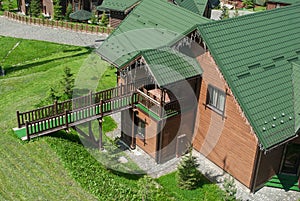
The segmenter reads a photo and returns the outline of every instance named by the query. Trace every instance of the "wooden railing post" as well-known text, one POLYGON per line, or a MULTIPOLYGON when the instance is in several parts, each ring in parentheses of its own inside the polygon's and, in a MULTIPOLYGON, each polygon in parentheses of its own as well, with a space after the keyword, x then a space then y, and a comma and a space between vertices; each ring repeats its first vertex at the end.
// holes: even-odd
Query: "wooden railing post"
POLYGON ((68 130, 69 129, 68 118, 68 110, 65 110, 65 119, 66 129, 68 130))
POLYGON ((57 100, 55 100, 54 103, 54 109, 53 107, 54 111, 53 115, 56 115, 58 112, 58 107, 57 100))
POLYGON ((18 128, 21 128, 20 121, 20 116, 19 118, 20 112, 19 111, 15 112, 17 113, 17 116, 18 128))
POLYGON ((25 124, 26 128, 26 132, 27 140, 29 141, 30 140, 29 127, 29 123, 27 119, 25 124))

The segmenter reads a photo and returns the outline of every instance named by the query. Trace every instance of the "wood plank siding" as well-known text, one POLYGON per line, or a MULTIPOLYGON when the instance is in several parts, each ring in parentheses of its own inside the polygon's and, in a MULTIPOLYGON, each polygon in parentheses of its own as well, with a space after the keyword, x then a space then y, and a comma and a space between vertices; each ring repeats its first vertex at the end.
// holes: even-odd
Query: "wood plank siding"
MULTIPOLYGON (((136 143, 136 144, 152 157, 154 158, 156 157, 157 131, 157 121, 156 121, 151 118, 146 114, 139 110, 138 111, 135 117, 140 119, 146 123, 145 132, 145 137, 144 139, 140 138, 135 129, 136 143)), ((136 127, 138 126, 136 125, 135 125, 136 127)))
POLYGON ((195 111, 191 110, 186 112, 167 119, 166 119, 165 123, 163 120, 163 125, 161 146, 160 159, 159 163, 163 163, 177 156, 181 156, 181 154, 180 150, 187 150, 187 149, 191 144, 193 135, 193 131, 195 111), (181 138, 183 137, 184 140, 181 145, 180 142, 177 140, 181 138))
POLYGON ((257 138, 251 130, 251 127, 243 115, 239 106, 233 96, 224 79, 218 70, 218 68, 208 51, 197 58, 204 72, 202 76, 202 80, 199 100, 198 105, 198 112, 196 121, 195 136, 193 143, 194 148, 206 156, 213 162, 230 174, 246 186, 250 188, 253 176, 252 174, 255 164, 256 152, 258 148, 257 138), (207 88, 209 84, 225 92, 226 96, 225 110, 224 117, 220 114, 207 107, 206 103, 207 97, 207 88))

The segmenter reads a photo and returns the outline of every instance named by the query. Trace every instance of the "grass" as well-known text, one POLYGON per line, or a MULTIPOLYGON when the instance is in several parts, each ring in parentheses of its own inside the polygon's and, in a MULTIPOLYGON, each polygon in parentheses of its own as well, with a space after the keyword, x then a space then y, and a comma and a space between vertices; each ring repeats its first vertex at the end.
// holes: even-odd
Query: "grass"
POLYGON ((194 190, 184 190, 177 187, 176 178, 176 172, 175 172, 168 174, 157 179, 158 183, 176 199, 174 200, 187 201, 197 200, 206 201, 219 201, 217 200, 223 201, 224 193, 217 185, 210 182, 203 176, 201 179, 202 182, 200 183, 198 188, 194 190))
MULTIPOLYGON (((86 48, 81 48, 42 42, 37 42, 33 46, 33 41, 22 40, 23 45, 27 46, 27 50, 19 58, 13 53, 9 55, 5 61, 2 61, 2 65, 8 70, 8 75, 0 78, 0 126, 1 130, 0 141, 1 159, 0 168, 0 200, 96 200, 96 197, 82 188, 74 179, 64 167, 59 156, 53 150, 45 140, 40 139, 27 143, 21 142, 13 133, 11 129, 16 126, 16 120, 15 111, 33 109, 36 104, 44 97, 49 86, 53 85, 57 81, 56 78, 62 76, 64 66, 67 65, 71 66, 73 72, 77 72, 90 50, 86 48), (36 52, 36 49, 43 50, 38 58, 49 61, 36 65, 37 60, 32 56, 32 52, 36 52), (49 56, 45 53, 49 44, 49 50, 53 53, 49 56), (24 66, 10 71, 7 69, 13 69, 13 66, 24 66), (70 57, 61 58, 67 51, 70 57), (26 67, 25 64, 32 64, 26 67), (60 57, 60 61, 55 61, 60 57), (16 63, 13 62, 16 58, 16 63)), ((1 59, 19 39, 4 37, 0 37, 1 50, 0 53, 1 59)))

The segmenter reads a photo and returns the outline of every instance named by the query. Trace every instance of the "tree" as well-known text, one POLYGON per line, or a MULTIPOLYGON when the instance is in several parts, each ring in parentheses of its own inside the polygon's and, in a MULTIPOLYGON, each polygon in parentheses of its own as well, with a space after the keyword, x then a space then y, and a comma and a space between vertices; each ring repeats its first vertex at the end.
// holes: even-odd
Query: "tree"
POLYGON ((237 191, 236 187, 234 183, 234 179, 231 177, 229 178, 225 178, 224 180, 223 187, 225 191, 225 200, 228 201, 235 201, 236 199, 236 195, 237 191))
POLYGON ((103 26, 107 26, 109 24, 109 20, 106 14, 105 13, 104 11, 101 18, 101 23, 99 23, 103 26))
POLYGON ((90 20, 91 20, 91 24, 97 24, 98 20, 98 18, 96 14, 96 11, 93 11, 92 14, 92 16, 90 20))
POLYGON ((66 10, 65 19, 68 20, 70 19, 69 15, 73 12, 73 8, 71 3, 68 3, 67 9, 66 10))
POLYGON ((11 11, 14 9, 13 0, 8 0, 8 10, 11 11))
POLYGON ((229 18, 229 11, 227 7, 223 5, 221 8, 222 13, 221 14, 220 18, 221 20, 229 18))
POLYGON ((62 99, 66 100, 67 99, 71 99, 73 94, 74 82, 73 74, 71 73, 71 69, 69 67, 65 67, 64 69, 64 73, 63 78, 60 83, 63 87, 63 92, 62 99))
POLYGON ((33 17, 38 17, 40 15, 41 11, 41 1, 39 0, 31 0, 30 7, 30 15, 33 17))
POLYGON ((190 150, 188 154, 183 157, 179 165, 178 164, 177 180, 177 184, 179 187, 180 188, 190 190, 197 188, 199 184, 201 176, 201 174, 197 168, 199 167, 199 165, 196 160, 196 157, 192 156, 192 148, 190 148, 190 150))
POLYGON ((54 7, 53 5, 54 14, 53 12, 53 18, 54 20, 58 20, 62 19, 63 15, 62 17, 62 6, 60 4, 60 0, 54 0, 53 3, 54 7))
POLYGON ((253 8, 253 11, 255 6, 255 1, 253 0, 244 0, 242 1, 244 6, 246 6, 246 8, 253 8))

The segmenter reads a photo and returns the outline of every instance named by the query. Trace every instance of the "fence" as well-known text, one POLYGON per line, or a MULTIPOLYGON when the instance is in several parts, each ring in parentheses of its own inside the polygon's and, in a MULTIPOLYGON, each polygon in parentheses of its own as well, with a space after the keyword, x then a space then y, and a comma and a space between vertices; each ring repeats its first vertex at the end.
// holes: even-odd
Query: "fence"
POLYGON ((89 33, 96 34, 109 34, 112 32, 113 28, 87 24, 70 22, 64 21, 51 20, 42 18, 37 18, 26 16, 19 15, 11 12, 5 11, 4 14, 5 17, 18 21, 22 23, 36 25, 55 28, 60 28, 68 30, 72 30, 72 31, 89 33))

